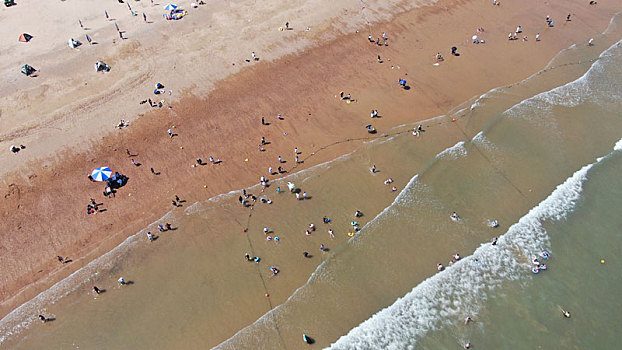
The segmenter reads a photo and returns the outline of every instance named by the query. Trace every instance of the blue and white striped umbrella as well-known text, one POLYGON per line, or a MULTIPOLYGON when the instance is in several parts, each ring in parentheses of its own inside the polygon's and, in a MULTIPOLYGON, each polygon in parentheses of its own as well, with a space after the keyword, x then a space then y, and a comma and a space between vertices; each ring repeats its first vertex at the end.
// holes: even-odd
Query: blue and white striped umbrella
POLYGON ((164 6, 165 11, 166 10, 169 11, 173 10, 177 8, 177 5, 170 3, 164 6))
POLYGON ((108 167, 98 167, 92 171, 92 176, 95 181, 105 181, 110 178, 112 174, 112 170, 108 167))

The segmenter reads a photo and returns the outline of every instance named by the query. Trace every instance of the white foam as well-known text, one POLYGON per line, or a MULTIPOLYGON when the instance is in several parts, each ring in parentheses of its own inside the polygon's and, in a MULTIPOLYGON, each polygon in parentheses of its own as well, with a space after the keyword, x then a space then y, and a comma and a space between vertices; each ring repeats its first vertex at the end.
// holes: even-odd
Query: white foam
POLYGON ((448 148, 436 155, 437 160, 438 159, 445 159, 443 158, 457 159, 463 157, 467 155, 467 151, 465 147, 465 142, 463 141, 459 141, 453 146, 448 148))
POLYGON ((622 139, 620 139, 615 145, 613 149, 616 151, 621 150, 622 150, 622 139))
POLYGON ((330 349, 400 349, 413 348, 417 339, 426 333, 454 323, 465 315, 475 315, 482 304, 491 294, 505 282, 530 277, 530 259, 543 250, 550 250, 549 237, 542 223, 547 220, 559 220, 572 210, 581 193, 582 187, 592 163, 580 169, 558 187, 544 200, 533 208, 506 232, 499 240, 497 247, 487 243, 480 246, 471 256, 464 258, 445 270, 427 279, 418 285, 410 292, 390 306, 377 313, 331 345, 330 349))

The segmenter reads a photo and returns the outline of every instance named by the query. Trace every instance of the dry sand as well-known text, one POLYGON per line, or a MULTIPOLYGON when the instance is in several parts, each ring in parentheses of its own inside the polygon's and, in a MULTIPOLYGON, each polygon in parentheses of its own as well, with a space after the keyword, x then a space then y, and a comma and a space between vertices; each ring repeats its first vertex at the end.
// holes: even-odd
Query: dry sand
MULTIPOLYGON (((128 41, 111 43, 116 34, 111 23, 105 21, 102 9, 95 9, 84 0, 35 6, 26 3, 2 12, 0 22, 15 29, 15 43, 7 33, 2 40, 11 54, 3 54, 0 69, 9 82, 0 89, 1 147, 22 143, 28 148, 16 155, 2 152, 2 183, 0 247, 1 313, 3 315, 172 209, 169 202, 176 193, 190 203, 256 183, 281 154, 288 162, 285 168, 292 171, 294 146, 305 152, 303 159, 322 147, 339 141, 369 137, 363 127, 369 123, 369 109, 378 109, 383 118, 372 121, 381 134, 393 126, 446 113, 450 108, 491 88, 522 80, 545 65, 558 51, 574 43, 582 43, 603 30, 619 5, 588 6, 586 1, 544 3, 531 1, 494 6, 488 1, 443 2, 398 16, 391 23, 372 25, 374 38, 387 31, 390 45, 382 48, 369 44, 358 0, 322 7, 320 2, 252 5, 246 2, 216 2, 190 10, 190 16, 178 22, 165 22, 146 1, 130 4, 142 13, 144 6, 152 25, 130 16, 124 3, 107 10, 127 32, 128 41), (90 183, 85 176, 98 165, 108 165, 131 178, 114 199, 103 199, 103 185, 90 183), (137 102, 150 96, 155 81, 161 81, 174 90, 172 108, 149 112, 137 102), (76 20, 74 25, 61 14, 78 14, 98 44, 77 52, 65 46, 66 36, 85 41, 76 20), (107 212, 87 217, 85 207, 91 197, 103 202, 107 212), (33 21, 30 28, 23 28, 23 19, 35 13, 64 20, 48 23, 33 21), (24 61, 42 70, 39 77, 27 79, 17 72, 24 61), (100 57, 114 67, 109 74, 95 74, 91 64, 100 57), (530 40, 507 41, 507 36, 519 23, 530 40), (223 160, 223 164, 191 167, 196 157, 207 160, 210 155, 223 160), (470 42, 478 27, 484 27, 486 44, 475 45, 470 42), (121 131, 111 128, 121 118, 133 120, 130 127, 121 131), (22 30, 36 36, 30 44, 16 43, 22 30), (343 90, 358 101, 349 105, 334 97, 343 90), (400 90, 396 82, 408 72, 410 91, 400 90), (243 62, 254 49, 262 59, 257 65, 243 62), (295 29, 292 33, 276 30, 288 19, 295 29), (262 153, 256 149, 262 135, 271 142, 262 153), (556 21, 556 28, 547 28, 543 18, 550 13, 556 21), (447 59, 433 67, 433 55, 440 50, 447 59), (70 256, 75 262, 60 266, 55 256, 70 256), (141 167, 131 166, 126 147, 134 154, 141 167), (461 57, 450 57, 448 47, 458 46, 461 57), (179 136, 170 138, 165 131, 173 124, 179 136), (537 44, 532 38, 539 31, 543 40, 537 44), (271 126, 260 126, 260 117, 264 116, 271 126), (341 34, 359 26, 361 33, 341 34), (562 21, 570 11, 574 21, 562 21), (378 54, 386 61, 380 65, 375 59, 378 54), (276 119, 277 112, 285 115, 285 121, 276 119), (151 166, 162 174, 151 175, 151 166), (311 3, 322 11, 309 10, 311 3), (38 40, 47 47, 34 46, 38 40)), ((319 152, 301 166, 305 168, 349 151, 357 142, 346 142, 319 152)), ((385 18, 400 8, 369 3, 365 12, 371 20, 385 18)))

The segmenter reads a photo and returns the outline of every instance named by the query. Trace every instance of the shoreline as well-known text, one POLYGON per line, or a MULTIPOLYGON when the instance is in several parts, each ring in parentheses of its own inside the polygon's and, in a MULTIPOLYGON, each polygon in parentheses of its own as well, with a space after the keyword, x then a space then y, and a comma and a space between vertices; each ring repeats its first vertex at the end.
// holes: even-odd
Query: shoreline
MULTIPOLYGON (((174 191, 186 189, 186 193, 184 193, 187 198, 189 203, 195 202, 205 195, 204 193, 198 194, 192 192, 197 191, 196 186, 184 186, 180 184, 181 180, 174 181, 174 179, 189 179, 190 181, 186 180, 185 183, 190 183, 200 181, 205 178, 205 174, 199 175, 190 173, 189 164, 194 157, 193 155, 187 154, 183 156, 178 156, 172 159, 171 164, 165 162, 162 166, 162 159, 158 159, 157 154, 148 152, 150 151, 146 150, 151 144, 150 138, 154 137, 153 135, 160 134, 155 130, 160 130, 167 125, 170 124, 170 119, 175 118, 166 115, 166 110, 161 113, 156 113, 157 115, 143 117, 133 123, 129 130, 129 134, 123 130, 121 135, 112 135, 104 138, 103 144, 107 143, 112 144, 119 143, 117 144, 131 145, 130 149, 137 148, 137 144, 132 141, 143 141, 143 145, 139 145, 138 148, 142 148, 139 153, 145 152, 147 154, 143 160, 145 164, 157 164, 159 165, 158 169, 164 169, 168 171, 163 173, 164 176, 169 178, 169 180, 179 185, 173 191, 169 190, 168 196, 172 195, 174 191), (147 125, 146 118, 155 119, 155 122, 158 123, 157 128, 152 125, 147 125), (146 129, 133 132, 135 127, 138 129, 146 129), (182 171, 182 165, 186 169, 186 171, 182 171)), ((344 109, 342 104, 339 106, 343 108, 337 108, 332 105, 330 101, 332 99, 324 96, 328 91, 335 91, 336 89, 328 87, 328 83, 322 89, 312 90, 311 93, 315 93, 315 96, 319 97, 318 99, 323 100, 324 104, 330 107, 323 110, 319 108, 318 112, 314 111, 313 115, 320 114, 323 112, 329 112, 342 113, 347 117, 340 120, 339 122, 322 120, 323 125, 321 127, 313 126, 309 124, 305 124, 302 120, 298 120, 294 123, 289 124, 286 117, 286 126, 281 126, 278 131, 271 130, 270 136, 272 139, 276 139, 278 134, 284 130, 289 130, 290 128, 296 130, 297 123, 302 123, 307 128, 314 129, 309 134, 313 136, 310 140, 303 137, 306 132, 289 132, 290 135, 299 137, 300 141, 294 144, 301 145, 302 150, 306 151, 308 147, 318 146, 316 145, 323 141, 327 142, 339 140, 338 135, 322 135, 323 130, 326 126, 329 129, 335 129, 347 136, 350 131, 349 135, 353 137, 362 135, 365 136, 365 133, 361 131, 351 133, 351 128, 362 126, 361 119, 367 121, 358 115, 368 108, 355 106, 357 110, 349 113, 344 109)), ((272 77, 272 71, 278 67, 292 63, 305 67, 305 56, 299 56, 295 57, 287 56, 284 58, 280 59, 276 62, 262 65, 245 70, 226 80, 218 84, 216 89, 208 98, 208 100, 216 98, 219 102, 218 105, 221 106, 225 113, 238 114, 249 114, 253 112, 252 108, 247 104, 241 112, 237 112, 234 107, 230 107, 229 103, 233 103, 235 105, 243 100, 243 94, 239 94, 232 99, 227 98, 229 94, 235 94, 234 91, 238 88, 244 88, 244 86, 252 85, 250 89, 247 86, 247 90, 260 89, 262 88, 264 77, 272 77), (235 87, 227 87, 228 83, 235 87), (253 85, 253 79, 255 82, 253 85), (222 90, 226 90, 223 93, 222 90)), ((236 148, 232 153, 236 156, 225 159, 223 165, 227 165, 234 162, 233 168, 226 172, 219 169, 215 171, 218 177, 222 177, 227 174, 236 173, 234 174, 242 175, 243 179, 240 179, 239 182, 234 181, 230 181, 227 179, 220 180, 220 184, 216 184, 216 188, 236 188, 235 185, 241 183, 253 183, 252 179, 257 178, 259 173, 260 174, 264 172, 260 169, 266 168, 266 166, 270 164, 266 157, 258 157, 262 159, 257 163, 251 162, 252 164, 250 168, 239 164, 244 157, 258 158, 254 152, 253 154, 253 148, 252 144, 257 142, 253 141, 247 142, 241 147, 236 148)), ((116 246, 113 242, 125 239, 125 237, 131 236, 145 227, 144 222, 146 221, 153 222, 154 220, 149 220, 152 218, 156 219, 161 217, 157 215, 163 210, 162 205, 152 204, 150 205, 140 204, 138 208, 143 209, 137 214, 141 215, 145 215, 146 217, 139 220, 135 220, 131 226, 125 228, 121 231, 113 231, 116 229, 104 229, 107 233, 111 233, 113 235, 107 239, 94 242, 89 242, 87 238, 87 245, 83 249, 87 250, 94 245, 100 245, 98 250, 96 247, 96 251, 107 251, 105 247, 109 245, 116 246)), ((214 123, 213 127, 217 128, 221 127, 229 132, 224 133, 220 130, 221 137, 217 137, 216 135, 209 135, 213 138, 217 138, 222 144, 218 147, 213 147, 225 154, 225 148, 230 145, 226 145, 227 136, 222 136, 222 134, 233 135, 239 128, 235 125, 229 125, 231 126, 223 125, 226 123, 226 119, 221 118, 220 120, 224 124, 214 123)), ((208 104, 208 102, 201 101, 197 101, 193 98, 189 97, 184 99, 178 104, 182 106, 178 109, 176 108, 177 115, 190 115, 195 114, 199 111, 205 111, 207 110, 195 109, 186 106, 198 104, 208 104)), ((294 112, 290 113, 297 116, 304 115, 304 108, 296 108, 291 105, 287 105, 286 101, 278 101, 278 97, 281 92, 279 88, 273 89, 270 94, 266 93, 267 96, 272 98, 277 105, 286 104, 286 112, 290 108, 294 112)), ((125 188, 121 189, 121 194, 125 194, 128 192, 134 193, 141 190, 141 186, 134 186, 135 178, 146 180, 149 177, 141 173, 129 176, 132 178, 129 190, 125 188)), ((351 34, 336 40, 338 42, 351 42, 353 37, 357 37, 357 44, 352 46, 365 50, 364 45, 359 45, 359 40, 364 38, 364 34, 351 34)), ((207 155, 203 155, 207 150, 199 145, 197 144, 201 142, 196 142, 196 144, 192 144, 192 142, 186 143, 182 146, 186 149, 190 149, 196 153, 201 153, 202 157, 207 158, 207 155)), ((176 126, 182 131, 191 133, 189 129, 196 127, 200 127, 194 123, 185 121, 176 122, 176 126), (188 125, 190 128, 185 129, 188 125)), ((69 156, 64 161, 65 165, 60 167, 59 168, 69 168, 77 161, 75 160, 85 156, 82 154, 69 156)), ((330 46, 335 44, 331 42, 327 47, 325 46, 308 50, 312 53, 315 52, 316 54, 315 58, 322 56, 323 52, 319 54, 316 52, 320 51, 329 52, 334 51, 330 46)), ((52 175, 60 171, 62 174, 62 171, 57 168, 49 170, 41 169, 36 176, 39 178, 46 175, 52 175)), ((119 157, 102 156, 101 159, 108 159, 111 164, 118 164, 119 168, 125 167, 128 168, 131 166, 127 165, 123 166, 121 161, 114 158, 121 158, 119 157)), ((330 154, 324 155, 319 159, 331 159, 335 156, 341 153, 345 153, 343 149, 333 150, 330 154)), ((68 271, 61 270, 53 268, 49 271, 53 274, 59 274, 56 276, 50 275, 51 280, 54 280, 54 277, 59 277, 61 280, 64 271, 65 275, 68 271)), ((87 189, 85 185, 81 185, 84 192, 81 196, 74 196, 73 199, 83 201, 89 196, 87 192, 91 191, 87 189)), ((61 255, 71 256, 77 263, 78 259, 82 260, 83 258, 79 257, 81 255, 79 250, 76 251, 65 253, 61 255)), ((444 108, 437 105, 429 108, 421 114, 430 116, 429 115, 444 108)), ((378 124, 385 128, 392 124, 398 125, 402 123, 393 121, 393 118, 387 118, 392 120, 384 122, 382 119, 378 124)), ((164 135, 165 136, 155 136, 159 145, 166 145, 163 143, 171 141, 174 139, 167 140, 168 136, 164 135)), ((107 205, 111 212, 116 209, 122 212, 124 211, 124 206, 116 205, 111 203, 107 205)), ((245 121, 246 130, 251 130, 254 128, 253 123, 257 122, 254 117, 252 121, 245 121)), ((269 113, 270 109, 274 110, 275 108, 269 105, 259 106, 265 113, 269 113)), ((7 309, 10 313, 11 305, 6 305, 2 305, 2 315, 7 315, 7 309)), ((401 106, 394 108, 387 106, 382 110, 388 110, 396 113, 397 115, 401 106)), ((209 194, 213 196, 218 193, 224 193, 218 189, 212 190, 211 184, 209 187, 209 194)), ((133 204, 142 203, 141 200, 147 200, 148 197, 144 195, 138 195, 142 197, 134 200, 133 204)), ((293 144, 289 144, 285 146, 281 146, 279 151, 288 152, 283 150, 286 148, 290 148, 293 144)), ((417 121, 404 117, 399 121, 406 121, 413 123, 417 121)), ((49 217, 43 217, 43 222, 50 222, 54 216, 49 217)), ((363 83, 369 80, 369 76, 362 79, 359 78, 358 82, 363 83)), ((102 255, 92 251, 85 256, 92 256, 102 255)), ((99 216, 96 220, 100 221, 98 226, 104 225, 103 220, 99 216)), ((306 59, 306 64, 311 65, 310 70, 313 70, 313 63, 306 59)), ((70 270, 74 270, 76 263, 73 263, 69 266, 67 266, 70 270)), ((373 55, 371 55, 372 61, 373 62, 365 64, 369 67, 374 66, 373 59, 373 55)), ((91 163, 101 157, 91 156, 91 163)), ((159 188, 163 189, 169 186, 167 184, 160 184, 159 188)), ((366 93, 360 89, 358 96, 364 96, 366 93)), ((72 174, 77 174, 86 169, 82 169, 79 171, 74 170, 72 174)), ((478 94, 470 94, 470 95, 463 91, 461 95, 467 95, 472 96, 478 94)), ((164 202, 165 195, 161 194, 159 198, 164 202)), ((332 73, 339 73, 342 69, 335 69, 332 73)), ((28 291, 25 291, 24 299, 28 299, 28 291)), ((43 281, 44 284, 48 285, 52 283, 51 281, 43 281)), ((545 57, 539 57, 538 62, 543 61, 545 57)), ((88 264, 88 258, 84 258, 84 264, 88 264)), ((429 56, 427 52, 424 54, 420 54, 424 57, 429 56)), ((314 75, 307 73, 306 77, 308 78, 314 75)), ((428 75, 428 81, 435 80, 428 75)), ((389 82, 384 82, 385 87, 389 86, 389 82)), ((117 218, 116 222, 118 223, 120 219, 117 213, 117 218)), ((350 74, 346 74, 346 77, 352 78, 350 74)), ((359 58, 359 61, 363 62, 367 61, 359 58)), ((202 134, 198 132, 193 135, 194 136, 202 134)), ((37 197, 31 195, 30 200, 37 197)), ((83 220, 79 215, 77 220, 83 220)), ((72 207, 78 208, 79 204, 72 207)), ((532 67, 538 64, 532 63, 532 67)), ((118 147, 122 151, 124 147, 118 147)), ((271 157, 277 155, 274 152, 271 157)), ((7 300, 3 298, 3 304, 7 300)), ((258 138, 259 134, 253 137, 258 138)), ((200 138, 196 138, 197 141, 201 140, 200 138)), ((421 75, 425 78, 425 73, 421 75)), ((300 93, 300 89, 298 89, 297 93, 300 93)), ((148 180, 142 183, 146 183, 150 181, 148 180)), ((126 204, 125 208, 130 208, 126 204)), ((49 187, 53 184, 48 183, 49 187)), ((416 91, 420 93, 425 91, 416 91)), ((54 263, 50 263, 49 265, 54 265, 54 263)), ((238 186, 237 188, 244 187, 242 186, 238 186)), ((426 99, 430 99, 429 95, 426 99)), ((448 101, 448 105, 452 104, 448 101)), ((42 289, 46 289, 43 285, 42 289)), ((3 289, 3 293, 7 292, 3 289)), ((489 85, 492 82, 488 81, 489 85)), ((15 303, 20 305, 20 302, 15 303)), ((286 141, 283 143, 290 143, 286 141)), ((47 197, 46 200, 51 199, 47 197)), ((41 286, 34 286, 35 288, 41 286)), ((356 56, 354 53, 352 56, 356 56)), ((544 65, 540 65, 541 68, 544 65)), ((278 125, 277 122, 273 122, 278 125)), ((305 163, 305 169, 307 166, 305 163)), ((116 200, 118 202, 120 198, 116 200)), ((21 205, 24 203, 18 203, 21 205)), ((107 216, 105 213, 103 216, 107 216)), ((452 108, 453 106, 447 107, 452 108)))

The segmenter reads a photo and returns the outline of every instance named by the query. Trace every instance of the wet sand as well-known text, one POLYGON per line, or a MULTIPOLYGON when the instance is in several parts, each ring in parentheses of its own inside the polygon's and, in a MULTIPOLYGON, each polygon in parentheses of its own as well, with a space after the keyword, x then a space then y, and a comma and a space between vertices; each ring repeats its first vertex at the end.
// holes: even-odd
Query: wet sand
MULTIPOLYGON (((556 38, 537 43, 547 45, 541 51, 533 41, 508 43, 503 33, 513 29, 497 28, 491 23, 501 23, 498 10, 511 11, 514 17, 521 11, 504 5, 500 8, 470 3, 455 6, 450 14, 435 14, 435 9, 421 10, 402 16, 377 31, 389 33, 389 47, 379 48, 368 43, 364 34, 346 36, 298 56, 286 57, 272 64, 260 64, 220 83, 205 101, 189 97, 175 104, 173 109, 146 116, 132 123, 130 128, 106 137, 89 152, 63 155, 65 159, 5 179, 10 192, 2 203, 4 220, 13 231, 20 232, 20 241, 5 239, 4 247, 12 256, 3 255, 5 270, 3 289, 3 313, 7 312, 83 264, 104 252, 168 211, 171 199, 176 193, 189 203, 255 183, 269 166, 277 167, 276 158, 280 153, 287 160, 290 171, 293 162, 292 149, 297 146, 303 153, 303 168, 331 159, 352 149, 358 142, 344 143, 307 157, 326 145, 344 140, 370 137, 363 128, 368 122, 369 109, 378 109, 383 118, 373 121, 380 134, 392 126, 445 113, 451 107, 492 87, 520 80, 543 66, 549 58, 565 45, 577 40, 579 33, 590 36, 595 29, 573 22, 576 27, 557 28, 546 35, 556 38), (117 198, 105 201, 106 212, 85 219, 83 209, 91 196, 101 200, 101 186, 91 184, 85 178, 90 169, 101 164, 109 165, 130 176, 129 185, 119 191, 117 198), (487 44, 478 46, 468 43, 475 24, 467 23, 455 30, 470 33, 456 37, 454 33, 439 33, 433 24, 445 21, 453 24, 476 9, 481 18, 476 26, 486 27, 487 44), (461 57, 451 57, 444 51, 446 59, 439 67, 431 66, 433 53, 453 45, 458 40, 461 57), (196 156, 206 160, 210 155, 222 159, 222 164, 191 168, 196 156), (341 90, 352 93, 357 102, 347 105, 334 97, 341 90), (395 82, 408 71, 411 90, 400 90, 395 82), (69 256, 75 261, 59 270, 55 255, 69 256), (506 59, 530 57, 517 63, 521 70, 507 70, 506 59), (271 142, 266 152, 258 152, 256 148, 262 135, 271 142), (143 166, 133 167, 124 152, 127 147, 143 166), (408 24, 415 19, 418 24, 416 35, 409 34, 408 24), (173 123, 179 136, 171 138, 165 132, 173 123), (381 65, 374 60, 377 54, 392 58, 381 65), (262 128, 258 116, 265 116, 270 125, 262 128), (15 292, 28 284, 30 288, 14 298, 15 292), (155 176, 148 171, 151 166, 162 174, 155 176), (278 112, 286 116, 284 121, 275 119, 278 112), (405 115, 404 110, 417 111, 416 115, 405 115), (435 37, 435 43, 422 41, 431 36, 435 37), (396 62, 420 62, 413 65, 396 62), (493 53, 502 55, 489 60, 493 53), (49 235, 42 239, 41 230, 49 235), (60 176, 71 181, 59 181, 60 176), (389 67, 400 64, 401 69, 389 67)), ((520 20, 523 28, 542 27, 540 14, 520 20)), ((603 17, 600 21, 604 27, 608 20, 603 17)))

